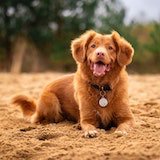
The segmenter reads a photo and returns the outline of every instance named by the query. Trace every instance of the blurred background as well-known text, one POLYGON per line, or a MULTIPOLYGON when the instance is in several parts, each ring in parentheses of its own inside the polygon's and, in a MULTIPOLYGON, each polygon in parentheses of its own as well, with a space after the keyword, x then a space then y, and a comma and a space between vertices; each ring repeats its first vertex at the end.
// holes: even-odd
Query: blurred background
POLYGON ((129 67, 129 71, 132 73, 156 73, 160 72, 160 0, 150 0, 85 0, 0 0, 0 72, 10 72, 14 73, 29 72, 57 71, 70 72, 76 70, 75 62, 74 62, 70 53, 70 44, 72 40, 88 29, 93 29, 102 33, 109 33, 113 30, 117 31, 132 44, 135 50, 135 54, 133 62, 129 67))

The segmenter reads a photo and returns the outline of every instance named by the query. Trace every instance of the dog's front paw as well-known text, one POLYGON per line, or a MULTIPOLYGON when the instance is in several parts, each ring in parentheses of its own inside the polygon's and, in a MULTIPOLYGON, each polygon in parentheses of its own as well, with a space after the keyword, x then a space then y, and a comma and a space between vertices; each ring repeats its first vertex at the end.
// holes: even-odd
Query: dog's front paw
POLYGON ((119 125, 115 131, 115 134, 118 136, 124 136, 128 135, 129 132, 133 129, 132 126, 126 123, 123 123, 119 125))
POLYGON ((88 130, 90 131, 85 131, 84 137, 87 138, 92 138, 97 137, 97 133, 99 133, 95 130, 88 130))
POLYGON ((114 132, 118 137, 125 136, 128 134, 128 133, 124 130, 117 130, 114 132))

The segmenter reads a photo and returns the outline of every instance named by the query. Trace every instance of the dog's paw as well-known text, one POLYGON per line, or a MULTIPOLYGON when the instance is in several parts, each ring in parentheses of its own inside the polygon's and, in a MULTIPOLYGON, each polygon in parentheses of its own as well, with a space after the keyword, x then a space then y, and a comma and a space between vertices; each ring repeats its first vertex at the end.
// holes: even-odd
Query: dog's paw
POLYGON ((114 133, 119 137, 123 136, 127 136, 128 133, 124 130, 123 131, 119 130, 116 130, 114 133))
POLYGON ((122 124, 120 124, 115 131, 115 133, 118 137, 123 136, 127 136, 129 132, 133 129, 132 126, 128 125, 130 124, 124 123, 122 124))
POLYGON ((88 130, 90 131, 85 131, 84 137, 87 138, 92 138, 97 137, 97 133, 99 133, 95 130, 88 130))

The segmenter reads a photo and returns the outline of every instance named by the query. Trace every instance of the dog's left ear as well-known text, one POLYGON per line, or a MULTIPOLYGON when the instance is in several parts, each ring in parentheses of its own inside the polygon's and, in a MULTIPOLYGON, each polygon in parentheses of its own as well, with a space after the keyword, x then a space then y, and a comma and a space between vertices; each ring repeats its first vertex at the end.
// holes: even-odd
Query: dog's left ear
POLYGON ((118 63, 120 66, 124 66, 130 64, 132 60, 132 58, 134 54, 134 50, 130 43, 123 38, 115 31, 112 32, 112 37, 117 49, 117 59, 118 63))
POLYGON ((76 39, 72 41, 71 45, 71 49, 72 55, 75 60, 76 61, 80 63, 83 63, 86 59, 86 54, 87 48, 90 42, 95 35, 97 33, 91 30, 89 31, 88 31, 83 34, 78 38, 76 38, 76 39))

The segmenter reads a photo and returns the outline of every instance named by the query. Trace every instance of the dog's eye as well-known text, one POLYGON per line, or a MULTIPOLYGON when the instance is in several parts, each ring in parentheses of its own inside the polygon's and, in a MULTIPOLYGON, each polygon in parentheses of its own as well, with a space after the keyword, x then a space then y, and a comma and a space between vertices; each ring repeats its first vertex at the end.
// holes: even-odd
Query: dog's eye
POLYGON ((97 46, 94 44, 92 44, 91 47, 94 48, 97 46))
POLYGON ((109 50, 113 50, 113 47, 111 46, 108 47, 109 50))

